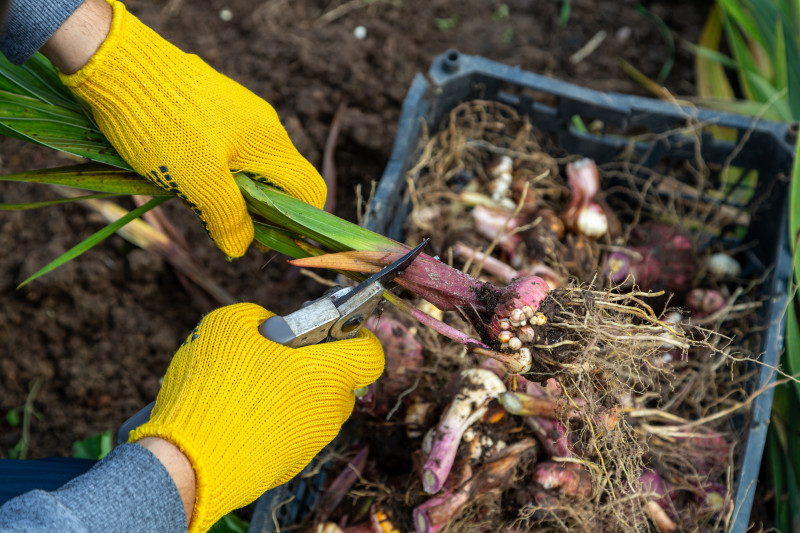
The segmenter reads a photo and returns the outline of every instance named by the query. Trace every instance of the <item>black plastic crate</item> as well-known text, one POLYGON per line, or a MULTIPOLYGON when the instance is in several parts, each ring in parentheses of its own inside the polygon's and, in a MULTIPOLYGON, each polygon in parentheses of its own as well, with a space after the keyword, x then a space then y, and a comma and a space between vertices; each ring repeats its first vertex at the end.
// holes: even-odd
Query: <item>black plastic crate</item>
POLYGON ((365 223, 367 228, 398 240, 403 239, 405 221, 411 209, 406 196, 406 174, 418 159, 423 122, 434 133, 451 110, 460 103, 476 99, 498 101, 529 117, 532 125, 550 136, 565 152, 593 158, 599 165, 613 160, 626 149, 636 162, 648 168, 670 167, 696 157, 697 139, 682 132, 681 128, 691 121, 727 128, 736 132, 736 142, 717 141, 708 133, 702 133, 700 157, 708 164, 725 165, 757 171, 758 178, 744 205, 734 196, 721 200, 739 209, 752 208, 748 226, 723 237, 753 244, 744 257, 745 272, 767 274, 763 289, 767 300, 761 311, 766 328, 762 335, 761 362, 750 391, 763 390, 752 405, 746 443, 740 443, 740 467, 738 471, 731 532, 740 533, 747 529, 764 449, 773 396, 772 388, 765 390, 777 375, 771 368, 777 365, 783 344, 784 312, 791 275, 791 255, 788 237, 788 202, 795 130, 788 125, 706 110, 682 107, 654 99, 596 91, 548 78, 488 60, 450 50, 435 58, 427 77, 417 74, 405 99, 392 154, 369 208, 365 223), (572 120, 576 115, 585 122, 602 121, 602 133, 586 133, 575 127, 572 120), (631 143, 630 133, 662 134, 653 140, 631 143))

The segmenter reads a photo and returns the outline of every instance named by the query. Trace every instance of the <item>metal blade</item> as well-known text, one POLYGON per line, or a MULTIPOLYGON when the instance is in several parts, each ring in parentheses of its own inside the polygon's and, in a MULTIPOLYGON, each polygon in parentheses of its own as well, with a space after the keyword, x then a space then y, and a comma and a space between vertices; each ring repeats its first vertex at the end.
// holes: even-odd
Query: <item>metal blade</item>
POLYGON ((384 284, 393 278, 408 267, 416 258, 421 253, 424 246, 428 243, 429 239, 425 240, 399 259, 380 271, 372 275, 350 291, 338 298, 334 298, 333 303, 338 307, 367 287, 376 283, 384 284))

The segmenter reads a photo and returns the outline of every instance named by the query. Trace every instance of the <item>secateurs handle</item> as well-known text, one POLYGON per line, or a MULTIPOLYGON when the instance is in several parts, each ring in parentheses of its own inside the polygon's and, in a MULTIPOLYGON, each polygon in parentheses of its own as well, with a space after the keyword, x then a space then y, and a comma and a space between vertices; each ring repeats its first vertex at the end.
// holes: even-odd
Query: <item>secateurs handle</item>
MULTIPOLYGON (((355 337, 382 299, 385 284, 407 268, 421 252, 429 239, 427 239, 393 263, 377 273, 370 276, 356 287, 338 289, 306 305, 297 311, 285 316, 276 315, 266 320, 259 328, 260 333, 267 339, 292 348, 355 337)), ((117 433, 117 444, 126 442, 130 432, 148 421, 155 404, 152 402, 124 422, 117 433)))
POLYGON ((292 348, 355 337, 383 298, 384 284, 406 269, 417 257, 427 243, 427 239, 387 267, 369 277, 354 288, 344 288, 327 295, 286 316, 272 316, 260 326, 259 331, 265 338, 292 348))

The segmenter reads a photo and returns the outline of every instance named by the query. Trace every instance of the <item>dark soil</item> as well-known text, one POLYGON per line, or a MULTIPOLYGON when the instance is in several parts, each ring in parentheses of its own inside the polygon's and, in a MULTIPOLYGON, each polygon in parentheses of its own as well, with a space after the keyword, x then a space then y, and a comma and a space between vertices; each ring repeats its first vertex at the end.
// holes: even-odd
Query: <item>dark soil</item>
MULTIPOLYGON (((321 169, 322 152, 334 113, 343 99, 348 102, 334 159, 339 178, 337 215, 357 220, 356 186, 368 193, 371 183, 378 180, 389 157, 404 96, 416 72, 425 72, 435 56, 450 47, 599 90, 646 95, 644 88, 621 71, 618 58, 623 58, 654 79, 672 54, 657 26, 634 9, 639 2, 631 0, 572 0, 572 15, 564 29, 557 26, 561 2, 506 1, 507 17, 497 0, 364 0, 338 1, 300 0, 214 0, 202 2, 128 0, 129 9, 178 46, 200 56, 274 105, 300 152, 321 169), (568 59, 601 29, 608 37, 588 58, 575 65, 568 59), (352 32, 357 25, 367 28, 367 38, 358 41, 352 32), (229 9, 234 17, 228 23, 219 18, 221 9, 229 9)), ((100 218, 77 204, 30 211, 5 211, 0 217, 0 347, 0 414, 23 406, 34 381, 43 380, 34 404, 39 416, 32 421, 29 458, 70 454, 72 442, 105 430, 115 430, 125 419, 154 398, 171 355, 202 316, 216 305, 191 296, 162 258, 136 248, 116 236, 63 267, 19 290, 14 287, 35 271, 104 225, 100 218)), ((175 201, 163 207, 218 283, 238 299, 256 302, 281 313, 295 309, 306 299, 317 296, 325 289, 286 265, 285 258, 251 249, 245 257, 229 264, 206 236, 191 213, 175 201)), ((666 23, 676 38, 695 42, 711 2, 672 2, 664 0, 645 4, 666 23)), ((63 156, 4 138, 0 141, 1 173, 72 163, 63 156)), ((694 94, 692 57, 678 45, 674 66, 664 85, 675 94, 694 94)), ((1 183, 0 201, 11 203, 58 197, 47 188, 1 183)), ((5 457, 22 433, 3 419, 0 423, 0 456, 5 457)))

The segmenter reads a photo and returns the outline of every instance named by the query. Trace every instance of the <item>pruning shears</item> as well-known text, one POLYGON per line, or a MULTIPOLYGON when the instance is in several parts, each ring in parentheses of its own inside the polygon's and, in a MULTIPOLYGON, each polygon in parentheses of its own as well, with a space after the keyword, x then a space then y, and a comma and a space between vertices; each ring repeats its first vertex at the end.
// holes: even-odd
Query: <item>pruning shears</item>
MULTIPOLYGON (((295 348, 326 342, 347 339, 357 336, 367 319, 375 310, 383 299, 385 284, 401 273, 417 258, 428 241, 427 239, 394 262, 377 273, 371 275, 355 287, 334 287, 318 299, 307 303, 298 310, 284 316, 275 315, 263 322, 258 331, 267 339, 285 346, 295 348)), ((151 403, 124 422, 117 433, 117 443, 126 442, 129 432, 148 421, 155 402, 151 403)))
POLYGON ((422 251, 428 241, 427 239, 387 267, 372 275, 355 287, 336 287, 330 290, 322 297, 307 304, 300 309, 286 316, 273 316, 261 324, 259 331, 264 337, 285 346, 294 348, 316 344, 323 342, 347 339, 357 336, 366 321, 382 300, 385 289, 384 285, 408 267, 422 251))

